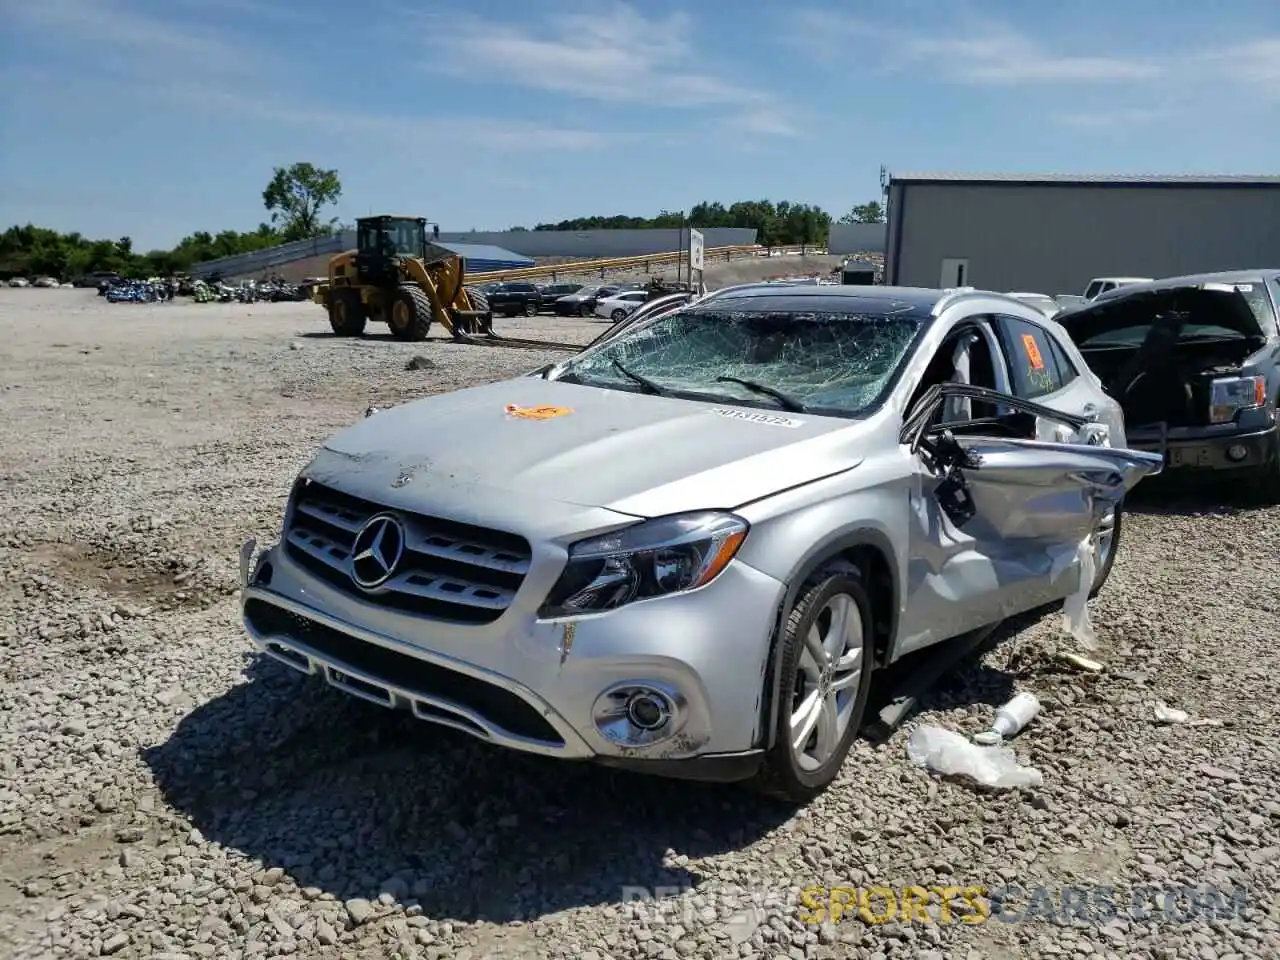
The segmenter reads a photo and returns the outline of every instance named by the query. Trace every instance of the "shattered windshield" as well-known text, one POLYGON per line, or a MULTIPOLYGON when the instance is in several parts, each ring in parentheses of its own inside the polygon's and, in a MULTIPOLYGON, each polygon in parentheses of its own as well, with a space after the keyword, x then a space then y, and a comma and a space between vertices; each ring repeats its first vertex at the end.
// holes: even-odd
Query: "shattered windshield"
POLYGON ((743 312, 705 308, 678 311, 659 316, 567 362, 556 379, 614 389, 632 390, 724 402, 843 415, 860 415, 880 404, 922 326, 919 317, 821 312, 743 312))

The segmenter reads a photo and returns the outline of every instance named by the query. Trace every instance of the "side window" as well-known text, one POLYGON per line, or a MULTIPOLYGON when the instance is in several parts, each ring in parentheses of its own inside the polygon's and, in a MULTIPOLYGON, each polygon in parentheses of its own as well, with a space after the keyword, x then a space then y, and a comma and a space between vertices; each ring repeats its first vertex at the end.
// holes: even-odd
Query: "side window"
POLYGON ((1015 317, 999 316, 997 318, 1008 361, 1012 389, 1015 395, 1024 399, 1034 399, 1054 392, 1062 388, 1065 382, 1059 370, 1051 335, 1039 325, 1015 317))
POLYGON ((1058 338, 1046 332, 1045 337, 1048 342, 1058 374, 1060 388, 1064 387, 1076 379, 1080 374, 1060 343, 1058 338))

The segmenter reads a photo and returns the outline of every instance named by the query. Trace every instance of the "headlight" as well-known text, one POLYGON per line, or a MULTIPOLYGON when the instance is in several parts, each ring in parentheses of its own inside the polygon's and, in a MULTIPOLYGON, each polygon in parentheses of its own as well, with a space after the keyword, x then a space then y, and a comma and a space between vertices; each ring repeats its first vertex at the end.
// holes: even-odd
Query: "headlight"
POLYGON ((1231 421, 1239 410, 1259 408, 1266 403, 1266 388, 1265 379, 1260 376, 1245 377, 1216 379, 1212 381, 1210 401, 1210 422, 1215 423, 1223 423, 1231 421))
POLYGON ((688 591, 710 583, 727 566, 741 546, 749 528, 747 522, 729 513, 707 511, 660 518, 597 537, 577 542, 570 547, 568 564, 538 614, 543 617, 556 617, 614 609, 633 601, 688 591))

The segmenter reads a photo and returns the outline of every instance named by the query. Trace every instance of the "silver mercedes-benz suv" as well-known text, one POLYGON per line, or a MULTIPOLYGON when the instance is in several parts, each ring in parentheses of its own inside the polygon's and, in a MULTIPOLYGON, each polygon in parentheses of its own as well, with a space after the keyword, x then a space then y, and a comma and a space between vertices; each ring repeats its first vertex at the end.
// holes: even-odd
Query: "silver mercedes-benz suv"
POLYGON ((751 780, 775 794, 802 802, 833 781, 857 732, 875 670, 913 651, 1032 608, 1100 588, 1116 557, 1125 491, 1161 466, 1159 455, 1125 450, 1123 419, 1062 329, 1033 307, 1001 294, 897 288, 756 286, 729 289, 621 327, 619 334, 529 376, 436 396, 378 412, 331 438, 301 473, 288 499, 281 542, 261 553, 251 540, 242 551, 243 614, 250 637, 269 655, 352 694, 507 747, 676 776, 751 780))

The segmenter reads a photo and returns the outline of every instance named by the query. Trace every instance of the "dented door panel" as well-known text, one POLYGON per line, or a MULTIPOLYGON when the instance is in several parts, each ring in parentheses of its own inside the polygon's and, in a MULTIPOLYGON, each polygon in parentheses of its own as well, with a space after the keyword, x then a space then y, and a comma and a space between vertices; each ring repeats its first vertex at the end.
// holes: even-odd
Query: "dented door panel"
POLYGON ((1034 433, 1044 433, 1040 420, 1063 424, 1076 443, 954 434, 927 430, 927 410, 915 410, 907 419, 902 438, 918 456, 919 470, 913 491, 906 591, 907 601, 896 650, 901 654, 1069 596, 1079 584, 1078 550, 1108 510, 1143 477, 1160 471, 1160 455, 1109 447, 1088 419, 977 388, 949 384, 930 392, 920 404, 938 403, 948 394, 956 391, 999 399, 1035 417, 1034 433))
POLYGON ((973 503, 973 528, 989 530, 991 536, 1014 539, 1067 538, 1077 542, 1093 530, 1104 513, 1121 499, 1141 478, 1161 468, 1160 455, 1089 444, 982 438, 961 438, 957 441, 977 463, 960 469, 973 503))

